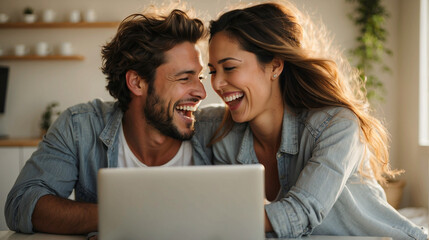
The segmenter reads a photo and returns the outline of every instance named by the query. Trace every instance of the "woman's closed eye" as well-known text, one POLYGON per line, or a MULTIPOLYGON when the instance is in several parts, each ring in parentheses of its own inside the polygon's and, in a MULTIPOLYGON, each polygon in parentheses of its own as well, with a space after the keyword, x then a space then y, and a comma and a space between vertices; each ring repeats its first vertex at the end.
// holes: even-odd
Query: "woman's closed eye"
MULTIPOLYGON (((225 67, 222 69, 226 72, 231 71, 237 67, 225 67)), ((216 73, 216 71, 214 70, 212 70, 208 73, 211 75, 217 74, 216 73)))
MULTIPOLYGON (((228 72, 233 70, 237 67, 233 66, 235 67, 223 67, 223 71, 226 72, 228 72)), ((216 70, 212 69, 214 70, 210 70, 208 74, 210 75, 214 75, 216 74, 216 70)))
POLYGON ((224 67, 224 71, 230 71, 236 68, 237 67, 224 67))

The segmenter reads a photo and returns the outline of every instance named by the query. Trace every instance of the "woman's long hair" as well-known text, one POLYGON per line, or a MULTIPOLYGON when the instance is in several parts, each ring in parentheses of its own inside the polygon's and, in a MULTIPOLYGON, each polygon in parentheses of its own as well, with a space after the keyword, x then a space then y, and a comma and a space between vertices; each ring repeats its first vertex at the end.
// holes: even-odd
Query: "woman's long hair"
MULTIPOLYGON (((316 28, 308 18, 289 3, 264 3, 242 9, 238 9, 227 12, 220 16, 219 19, 210 23, 210 41, 217 32, 223 32, 233 39, 237 40, 243 49, 256 55, 259 63, 264 64, 271 62, 274 57, 282 59, 284 63, 284 69, 280 76, 280 86, 285 104, 295 109, 313 109, 331 106, 337 106, 350 109, 358 118, 362 132, 361 139, 365 143, 370 154, 370 163, 372 172, 364 167, 364 161, 358 171, 364 176, 369 177, 373 176, 380 182, 385 182, 385 178, 400 172, 390 170, 388 147, 389 138, 386 130, 382 123, 370 114, 369 104, 359 80, 359 74, 351 68, 348 62, 343 58, 341 53, 332 48, 325 29, 321 27, 316 28)), ((232 127, 233 123, 228 109, 226 109, 224 120, 209 144, 213 144, 228 134, 232 127)))

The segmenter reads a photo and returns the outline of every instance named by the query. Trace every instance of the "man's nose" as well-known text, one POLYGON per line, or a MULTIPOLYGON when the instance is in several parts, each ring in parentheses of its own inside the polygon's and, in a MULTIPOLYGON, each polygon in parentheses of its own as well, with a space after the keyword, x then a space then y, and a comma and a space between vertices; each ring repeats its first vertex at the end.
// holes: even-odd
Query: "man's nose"
POLYGON ((195 86, 191 94, 194 97, 196 97, 202 100, 206 98, 206 92, 203 84, 199 79, 195 84, 195 86))

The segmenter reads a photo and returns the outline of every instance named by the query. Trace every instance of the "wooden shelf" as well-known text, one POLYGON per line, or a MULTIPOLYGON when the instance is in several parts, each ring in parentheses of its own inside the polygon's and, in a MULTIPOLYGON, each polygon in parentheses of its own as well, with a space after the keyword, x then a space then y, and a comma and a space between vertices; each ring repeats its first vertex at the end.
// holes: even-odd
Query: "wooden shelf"
POLYGON ((31 146, 37 146, 38 144, 42 139, 38 138, 7 138, 5 139, 0 139, 0 147, 12 147, 31 146))
POLYGON ((24 56, 0 56, 0 60, 77 60, 81 61, 85 59, 85 57, 80 55, 65 56, 59 55, 40 56, 34 55, 28 55, 24 56))
POLYGON ((42 22, 28 23, 22 22, 17 22, 13 23, 1 23, 0 25, 0 29, 26 28, 114 28, 118 26, 119 26, 119 22, 77 22, 79 23, 63 22, 46 23, 42 22))

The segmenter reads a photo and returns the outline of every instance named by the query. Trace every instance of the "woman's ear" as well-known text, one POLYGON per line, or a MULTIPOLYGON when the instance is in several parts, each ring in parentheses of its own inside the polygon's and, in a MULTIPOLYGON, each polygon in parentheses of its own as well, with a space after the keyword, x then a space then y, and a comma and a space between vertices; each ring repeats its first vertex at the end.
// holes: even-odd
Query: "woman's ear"
POLYGON ((279 58, 274 58, 271 63, 272 67, 272 72, 271 72, 273 81, 279 77, 283 70, 284 65, 284 61, 279 58))
POLYGON ((146 82, 140 77, 136 71, 132 70, 128 70, 126 73, 126 81, 128 89, 134 94, 134 95, 139 96, 143 95, 146 91, 146 82))

